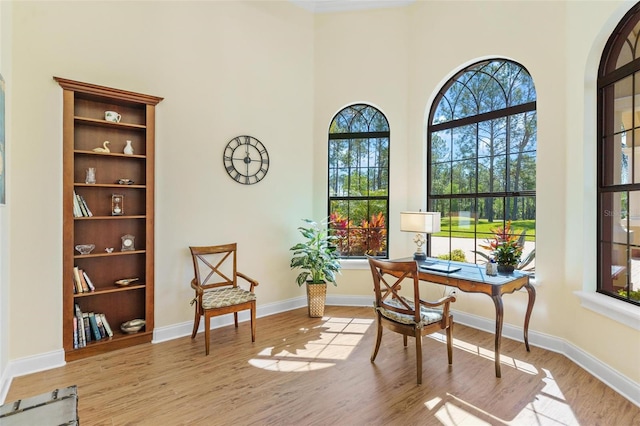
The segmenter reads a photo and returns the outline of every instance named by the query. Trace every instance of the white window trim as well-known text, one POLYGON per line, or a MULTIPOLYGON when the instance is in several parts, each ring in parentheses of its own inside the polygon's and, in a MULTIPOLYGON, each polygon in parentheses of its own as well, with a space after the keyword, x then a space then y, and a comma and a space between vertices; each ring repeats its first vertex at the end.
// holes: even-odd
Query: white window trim
POLYGON ((636 306, 599 293, 586 291, 575 291, 574 293, 580 298, 582 307, 607 317, 630 327, 636 330, 640 330, 640 309, 636 306))

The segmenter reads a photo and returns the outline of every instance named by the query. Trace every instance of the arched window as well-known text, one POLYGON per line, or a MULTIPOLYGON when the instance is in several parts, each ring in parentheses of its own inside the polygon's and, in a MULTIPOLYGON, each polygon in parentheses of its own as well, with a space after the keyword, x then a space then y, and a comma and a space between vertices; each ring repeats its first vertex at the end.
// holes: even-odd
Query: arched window
POLYGON ((640 35, 640 2, 632 8, 615 29, 604 48, 598 75, 598 187, 598 273, 597 291, 640 306, 640 214, 640 53, 639 49, 640 35))
POLYGON ((485 262, 490 254, 483 246, 499 232, 505 232, 524 242, 524 249, 518 268, 530 270, 534 267, 535 245, 537 125, 536 118, 536 92, 531 76, 523 66, 509 60, 493 59, 476 63, 459 72, 444 85, 438 94, 431 109, 428 124, 428 210, 442 213, 441 232, 432 236, 429 247, 431 256, 449 256, 453 259, 476 263, 485 262))
POLYGON ((388 121, 382 112, 372 106, 364 104, 357 104, 346 107, 337 113, 330 124, 328 139, 328 167, 328 205, 332 234, 338 237, 337 242, 338 249, 342 258, 361 258, 367 255, 383 258, 387 257, 388 238, 387 227, 389 196, 389 142, 390 134, 388 121))

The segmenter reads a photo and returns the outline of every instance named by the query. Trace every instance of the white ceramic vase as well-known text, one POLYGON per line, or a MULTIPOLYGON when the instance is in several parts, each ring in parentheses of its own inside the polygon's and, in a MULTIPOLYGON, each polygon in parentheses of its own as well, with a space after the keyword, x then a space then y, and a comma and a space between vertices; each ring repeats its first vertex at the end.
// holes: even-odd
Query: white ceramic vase
POLYGON ((127 140, 126 143, 126 145, 124 149, 124 154, 131 155, 135 152, 134 151, 133 148, 131 144, 131 140, 127 140))

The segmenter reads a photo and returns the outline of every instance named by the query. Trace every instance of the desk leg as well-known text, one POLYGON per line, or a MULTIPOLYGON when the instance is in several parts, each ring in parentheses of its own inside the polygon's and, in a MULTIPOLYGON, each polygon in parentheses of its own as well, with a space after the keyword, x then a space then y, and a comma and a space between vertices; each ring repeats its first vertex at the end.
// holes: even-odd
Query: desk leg
POLYGON ((495 305, 496 311, 496 319, 495 342, 495 367, 496 377, 501 378, 500 357, 501 337, 503 321, 503 304, 501 295, 496 296, 492 296, 495 305))
POLYGON ((529 322, 533 307, 536 297, 536 293, 534 288, 529 282, 525 287, 528 292, 529 299, 526 313, 525 317, 524 328, 524 338, 526 349, 529 353, 530 350, 528 340, 528 332, 529 322))

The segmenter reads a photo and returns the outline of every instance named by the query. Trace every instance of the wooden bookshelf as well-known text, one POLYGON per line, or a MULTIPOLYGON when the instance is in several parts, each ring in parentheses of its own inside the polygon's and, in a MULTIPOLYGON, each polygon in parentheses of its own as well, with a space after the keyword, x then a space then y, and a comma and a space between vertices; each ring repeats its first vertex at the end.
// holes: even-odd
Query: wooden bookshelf
POLYGON ((54 77, 63 90, 63 344, 66 360, 70 361, 142 343, 151 341, 154 325, 154 175, 155 107, 163 98, 54 77), (76 303, 85 312, 104 313, 113 331, 113 337, 90 342, 84 347, 74 347, 73 324, 76 303), (74 265, 88 273, 96 291, 85 293, 74 293, 73 276, 74 265), (125 334, 120 329, 120 324, 136 318, 144 319, 147 324, 136 334, 125 334), (82 196, 93 215, 89 217, 75 217, 74 212, 74 193, 82 196), (112 215, 112 194, 124 195, 122 216, 112 215), (121 251, 123 235, 135 236, 134 250, 121 251), (94 244, 95 248, 90 254, 82 255, 74 247, 79 244, 94 244), (105 121, 105 111, 117 111, 121 116, 120 122, 105 121), (119 287, 114 284, 116 280, 134 277, 140 278, 129 286, 119 287), (86 168, 95 168, 96 183, 85 183, 86 168), (132 156, 123 153, 127 140, 131 140, 134 151, 132 156), (109 141, 109 152, 93 152, 94 148, 102 147, 104 141, 109 141), (130 179, 134 183, 126 185, 119 184, 118 179, 130 179), (106 248, 114 248, 110 254, 106 248))

